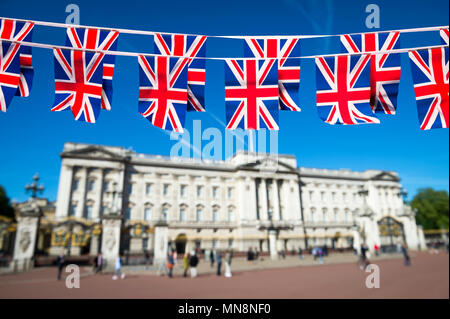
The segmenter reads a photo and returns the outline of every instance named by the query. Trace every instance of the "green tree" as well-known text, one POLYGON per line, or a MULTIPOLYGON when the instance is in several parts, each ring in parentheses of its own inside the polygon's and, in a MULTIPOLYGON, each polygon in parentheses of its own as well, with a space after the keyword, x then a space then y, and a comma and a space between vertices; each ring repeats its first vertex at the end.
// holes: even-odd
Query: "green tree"
POLYGON ((0 185, 0 215, 10 218, 14 219, 14 210, 12 206, 10 205, 10 201, 6 194, 6 192, 4 188, 0 185))
POLYGON ((437 191, 431 188, 426 188, 424 189, 420 189, 411 202, 411 207, 418 210, 416 217, 417 223, 422 225, 424 229, 434 229, 449 228, 449 195, 447 191, 437 191))

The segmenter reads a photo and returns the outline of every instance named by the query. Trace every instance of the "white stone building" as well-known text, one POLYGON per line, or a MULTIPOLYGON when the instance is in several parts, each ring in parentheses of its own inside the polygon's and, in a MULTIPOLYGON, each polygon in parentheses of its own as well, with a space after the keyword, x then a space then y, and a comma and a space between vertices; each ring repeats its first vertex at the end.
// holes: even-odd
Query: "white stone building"
POLYGON ((116 210, 120 215, 117 235, 121 252, 127 251, 131 254, 141 254, 154 249, 154 226, 160 220, 168 221, 168 241, 180 252, 197 247, 208 250, 212 248, 221 249, 231 248, 235 251, 246 251, 250 247, 269 252, 268 228, 276 230, 276 250, 295 250, 299 247, 306 248, 326 244, 329 248, 342 249, 356 247, 364 240, 371 250, 375 244, 387 249, 405 240, 411 250, 423 245, 421 231, 416 225, 414 215, 410 208, 403 203, 401 186, 396 172, 368 170, 361 172, 346 170, 334 170, 299 168, 295 157, 288 155, 270 156, 263 154, 239 152, 232 157, 223 161, 202 161, 195 159, 177 158, 140 154, 118 147, 66 143, 61 155, 62 161, 52 240, 51 254, 57 254, 63 249, 70 249, 69 254, 96 254, 103 245, 115 245, 102 238, 106 225, 106 216, 116 210))

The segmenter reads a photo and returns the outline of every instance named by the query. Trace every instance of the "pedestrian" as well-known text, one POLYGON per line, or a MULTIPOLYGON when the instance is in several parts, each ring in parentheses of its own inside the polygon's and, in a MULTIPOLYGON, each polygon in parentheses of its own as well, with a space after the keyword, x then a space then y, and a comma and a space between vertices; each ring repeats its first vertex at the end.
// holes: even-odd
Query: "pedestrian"
POLYGON ((120 275, 120 278, 123 279, 125 278, 125 274, 121 272, 122 266, 122 259, 120 255, 117 255, 115 263, 115 273, 112 278, 113 280, 117 280, 119 275, 120 275))
POLYGON ((285 251, 283 248, 280 253, 283 259, 285 259, 285 251))
POLYGON ((222 254, 219 250, 216 254, 217 264, 217 276, 221 276, 221 272, 222 258, 222 254))
POLYGON ((378 256, 379 256, 379 247, 375 242, 374 247, 375 255, 378 256))
POLYGON ((360 249, 361 253, 360 258, 358 262, 360 269, 365 269, 370 263, 369 259, 367 257, 368 246, 364 243, 362 243, 360 249))
POLYGON ((253 254, 252 249, 250 246, 247 253, 247 259, 248 261, 252 261, 253 259, 253 254))
POLYGON ((57 280, 61 280, 61 276, 63 267, 65 262, 65 254, 63 253, 61 253, 57 258, 56 262, 58 270, 57 280))
POLYGON ((257 261, 258 261, 259 256, 259 252, 256 246, 254 249, 254 260, 257 261))
POLYGON ((100 273, 102 271, 103 263, 103 258, 101 253, 100 253, 96 256, 95 261, 95 270, 96 274, 100 273))
POLYGON ((232 277, 231 270, 232 252, 229 250, 228 249, 225 255, 225 277, 232 277))
POLYGON ((328 255, 328 248, 326 244, 325 244, 322 249, 323 254, 326 258, 328 255))
POLYGON ((302 250, 300 246, 298 249, 298 257, 301 261, 302 257, 302 250))
POLYGON ((323 249, 319 247, 318 250, 319 259, 319 263, 322 264, 324 263, 323 255, 324 255, 323 249))
POLYGON ((404 259, 404 265, 406 266, 410 266, 411 264, 406 243, 403 243, 402 246, 402 251, 404 259))
POLYGON ((184 276, 185 277, 187 277, 187 273, 189 268, 189 257, 188 253, 185 253, 183 259, 184 276))
POLYGON ((190 269, 192 279, 193 278, 197 276, 197 272, 198 258, 194 250, 193 252, 192 250, 190 259, 189 262, 190 269))
POLYGON ((150 255, 147 250, 145 253, 145 269, 148 270, 150 263, 150 255))
POLYGON ((209 256, 211 268, 214 266, 215 259, 214 256, 214 252, 215 251, 211 250, 209 256))
POLYGON ((169 270, 169 275, 168 273, 169 278, 172 278, 173 276, 173 270, 175 262, 174 259, 174 253, 170 252, 168 253, 167 262, 167 267, 169 270))

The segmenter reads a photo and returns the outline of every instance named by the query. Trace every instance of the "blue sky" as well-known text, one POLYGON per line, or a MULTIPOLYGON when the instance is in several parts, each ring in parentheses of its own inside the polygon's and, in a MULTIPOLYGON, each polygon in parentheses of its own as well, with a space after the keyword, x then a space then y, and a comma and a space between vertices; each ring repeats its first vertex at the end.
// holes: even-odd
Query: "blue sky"
MULTIPOLYGON (((298 1, 294 0, 222 1, 140 1, 134 0, 120 1, 76 0, 69 1, 1 0, 0 5, 0 16, 58 22, 64 22, 67 15, 64 8, 72 2, 80 7, 80 24, 123 28, 212 35, 333 34, 374 31, 365 27, 366 5, 372 3, 380 6, 380 30, 448 25, 448 2, 435 0, 419 1, 332 1, 318 0, 298 1)), ((74 121, 71 112, 50 112, 54 97, 53 57, 50 50, 33 48, 35 76, 30 98, 14 98, 6 114, 0 114, 0 184, 5 187, 9 196, 16 200, 26 200, 24 186, 37 171, 46 187, 45 196, 56 200, 60 164, 59 155, 66 141, 131 147, 138 152, 168 155, 174 142, 161 130, 154 127, 137 112, 138 82, 138 66, 135 58, 117 57, 114 78, 114 95, 111 113, 103 111, 95 125, 74 121)), ((315 102, 315 72, 313 60, 302 60, 302 78, 300 88, 301 113, 284 112, 280 113, 279 153, 295 154, 300 166, 335 169, 346 168, 355 170, 376 169, 397 171, 411 198, 421 186, 449 190, 449 129, 420 131, 418 123, 408 57, 403 53, 398 111, 396 116, 380 116, 381 125, 333 126, 323 123, 318 117, 315 102)), ((193 120, 200 120, 202 128, 217 127, 222 131, 225 118, 223 84, 224 79, 223 61, 207 61, 206 114, 188 113, 185 127, 191 131, 193 120)), ((242 42, 234 40, 212 39, 208 45, 208 56, 242 56, 242 42)), ((120 35, 117 50, 154 52, 152 38, 133 35, 120 35)), ((34 41, 58 44, 65 44, 65 30, 36 26, 33 37, 34 41)), ((301 48, 304 55, 331 52, 338 48, 335 39, 305 40, 301 48)), ((402 47, 439 44, 438 35, 433 32, 402 36, 402 47)))

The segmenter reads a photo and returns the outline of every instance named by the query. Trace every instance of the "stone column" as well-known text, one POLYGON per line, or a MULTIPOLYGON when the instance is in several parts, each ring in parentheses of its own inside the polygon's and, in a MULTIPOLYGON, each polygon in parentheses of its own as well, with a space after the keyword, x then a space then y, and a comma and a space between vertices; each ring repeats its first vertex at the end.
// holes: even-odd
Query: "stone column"
POLYGON ((57 219, 63 218, 68 216, 70 206, 72 189, 73 177, 73 166, 63 164, 61 169, 58 188, 58 195, 55 215, 57 219))
POLYGON ((168 251, 168 224, 164 221, 161 220, 155 224, 154 235, 154 264, 158 264, 165 261, 167 257, 168 251))
POLYGON ((274 214, 273 219, 276 220, 281 220, 280 210, 279 195, 278 181, 275 179, 273 179, 272 182, 272 188, 273 192, 272 196, 273 200, 273 212, 274 214))
POLYGON ((100 168, 100 171, 98 175, 97 181, 95 189, 96 194, 96 198, 93 209, 93 219, 97 221, 101 217, 101 213, 103 196, 103 190, 104 170, 100 168))
POLYGON ((261 179, 261 181, 259 189, 260 201, 259 201, 261 205, 260 215, 260 219, 263 220, 268 220, 268 210, 267 201, 268 203, 267 196, 267 190, 266 181, 265 179, 261 179))
POLYGON ((34 255, 35 251, 40 219, 42 212, 34 200, 30 199, 19 212, 17 229, 14 247, 13 261, 10 263, 10 267, 15 271, 25 271, 31 269, 34 264, 34 255))
POLYGON ((79 195, 80 193, 79 202, 77 207, 76 216, 78 218, 82 218, 84 214, 85 206, 86 193, 87 179, 87 167, 83 167, 80 169, 81 175, 81 177, 79 183, 79 195))
POLYGON ((277 231, 275 230, 269 230, 269 246, 270 256, 272 260, 276 260, 278 259, 277 244, 277 231))
POLYGON ((115 270, 115 263, 116 259, 119 254, 120 243, 121 227, 121 215, 107 215, 103 217, 102 223, 103 225, 102 240, 101 251, 106 264, 104 270, 110 272, 115 270))

